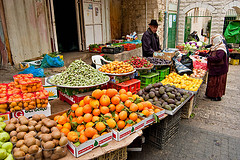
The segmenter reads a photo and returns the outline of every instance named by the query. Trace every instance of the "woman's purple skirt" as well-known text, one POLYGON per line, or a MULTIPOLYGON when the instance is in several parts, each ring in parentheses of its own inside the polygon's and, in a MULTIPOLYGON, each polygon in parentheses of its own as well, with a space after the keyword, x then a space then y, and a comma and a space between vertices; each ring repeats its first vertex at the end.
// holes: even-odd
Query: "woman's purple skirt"
POLYGON ((208 80, 206 92, 206 96, 213 98, 222 97, 224 95, 225 95, 226 84, 227 80, 227 74, 222 74, 224 75, 214 76, 209 75, 208 77, 208 80))

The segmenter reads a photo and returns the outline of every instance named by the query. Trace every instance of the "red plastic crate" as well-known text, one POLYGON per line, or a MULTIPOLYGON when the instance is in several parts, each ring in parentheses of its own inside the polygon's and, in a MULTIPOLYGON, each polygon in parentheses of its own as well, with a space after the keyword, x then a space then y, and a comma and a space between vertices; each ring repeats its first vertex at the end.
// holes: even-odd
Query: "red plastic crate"
POLYGON ((131 50, 136 49, 136 44, 123 44, 124 48, 124 50, 128 51, 131 50))
POLYGON ((133 79, 120 83, 116 84, 112 83, 108 83, 108 88, 114 88, 118 90, 119 91, 121 89, 126 89, 124 90, 129 91, 133 93, 134 94, 135 94, 140 90, 140 86, 141 84, 140 80, 134 79, 133 79))
POLYGON ((90 95, 91 95, 91 92, 87 92, 82 94, 77 95, 69 96, 65 94, 60 91, 58 91, 59 95, 59 99, 66 102, 71 105, 80 103, 80 101, 84 99, 85 96, 90 95))

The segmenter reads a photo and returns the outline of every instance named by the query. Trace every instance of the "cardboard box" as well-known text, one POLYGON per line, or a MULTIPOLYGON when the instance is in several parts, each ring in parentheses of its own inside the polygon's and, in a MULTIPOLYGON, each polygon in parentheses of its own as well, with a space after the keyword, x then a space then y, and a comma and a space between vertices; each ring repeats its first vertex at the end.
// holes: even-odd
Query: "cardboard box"
POLYGON ((132 126, 127 128, 120 131, 116 130, 112 130, 113 134, 113 139, 117 141, 120 141, 125 138, 131 135, 132 133, 137 132, 137 131, 142 129, 143 127, 144 129, 145 123, 145 119, 142 119, 142 121, 132 126))
POLYGON ((172 58, 175 54, 175 52, 159 52, 161 53, 154 54, 153 57, 158 58, 159 58, 171 61, 172 58))
MULTIPOLYGON (((151 124, 155 121, 155 119, 153 115, 149 115, 149 116, 145 118, 145 122, 146 120, 145 125, 146 126, 147 126, 151 124)), ((156 115, 157 117, 158 115, 159 120, 160 120, 164 118, 165 109, 164 109, 159 112, 155 113, 156 115)))
POLYGON ((71 154, 76 157, 79 157, 91 151, 95 148, 99 146, 101 146, 112 141, 112 133, 110 130, 110 132, 94 139, 89 140, 85 142, 84 143, 79 145, 78 147, 74 146, 72 142, 68 141, 67 147, 71 154))
POLYGON ((35 58, 28 60, 30 62, 20 62, 20 63, 19 66, 20 64, 20 69, 25 69, 31 66, 33 66, 39 68, 41 65, 43 57, 38 57, 36 58, 35 58))
POLYGON ((9 121, 11 118, 11 112, 9 111, 5 113, 0 113, 0 118, 1 116, 4 120, 4 122, 9 121))
POLYGON ((57 87, 52 85, 47 82, 47 78, 49 77, 42 77, 41 79, 43 87, 45 87, 43 88, 49 92, 49 98, 48 99, 50 100, 58 98, 57 97, 57 87))
POLYGON ((50 116, 51 114, 51 106, 48 102, 48 106, 45 108, 36 108, 32 110, 27 111, 23 109, 24 110, 13 112, 12 113, 12 117, 18 118, 20 116, 26 116, 24 117, 29 118, 31 117, 35 114, 44 114, 46 116, 50 116))

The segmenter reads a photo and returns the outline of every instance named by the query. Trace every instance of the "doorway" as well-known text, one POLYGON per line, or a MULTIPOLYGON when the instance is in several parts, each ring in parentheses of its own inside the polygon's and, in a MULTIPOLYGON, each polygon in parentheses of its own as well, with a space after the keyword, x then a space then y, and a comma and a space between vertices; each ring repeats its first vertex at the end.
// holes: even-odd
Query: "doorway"
POLYGON ((78 32, 77 25, 75 4, 75 0, 67 0, 69 1, 63 0, 53 0, 53 2, 55 18, 56 31, 58 46, 58 50, 61 52, 70 52, 79 51, 78 32))
POLYGON ((177 14, 175 13, 169 13, 169 17, 168 32, 168 48, 175 48, 176 34, 176 18, 177 14))

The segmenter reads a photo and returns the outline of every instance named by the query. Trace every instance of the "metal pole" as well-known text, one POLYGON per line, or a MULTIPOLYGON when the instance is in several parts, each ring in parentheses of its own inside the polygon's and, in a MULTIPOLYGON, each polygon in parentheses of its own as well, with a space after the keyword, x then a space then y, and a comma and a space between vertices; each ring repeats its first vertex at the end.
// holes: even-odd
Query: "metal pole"
POLYGON ((179 45, 178 44, 178 35, 179 21, 179 14, 180 4, 180 0, 178 0, 177 13, 177 17, 176 30, 176 37, 175 46, 179 45))
POLYGON ((165 14, 164 19, 164 38, 163 45, 163 49, 166 49, 167 36, 167 32, 168 28, 167 29, 168 25, 168 0, 166 0, 166 11, 163 13, 165 14))

